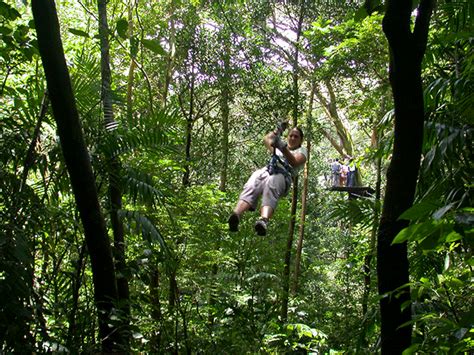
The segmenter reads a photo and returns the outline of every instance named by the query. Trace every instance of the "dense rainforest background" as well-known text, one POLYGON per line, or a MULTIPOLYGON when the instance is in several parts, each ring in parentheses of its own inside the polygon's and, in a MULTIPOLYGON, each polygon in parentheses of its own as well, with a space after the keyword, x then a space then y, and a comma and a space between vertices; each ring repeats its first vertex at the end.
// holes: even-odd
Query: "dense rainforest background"
POLYGON ((362 353, 472 353, 474 346, 472 156, 474 100, 473 3, 466 0, 376 1, 240 0, 138 1, 96 0, 0 0, 0 165, 0 221, 0 352, 227 353, 362 353), (227 219, 249 174, 270 158, 262 143, 263 136, 283 120, 302 127, 310 157, 291 194, 281 200, 266 237, 257 237, 252 228, 258 213, 246 214, 239 233, 228 233, 227 219), (365 188, 357 195, 331 189, 330 162, 353 157, 358 166, 357 186, 365 188))

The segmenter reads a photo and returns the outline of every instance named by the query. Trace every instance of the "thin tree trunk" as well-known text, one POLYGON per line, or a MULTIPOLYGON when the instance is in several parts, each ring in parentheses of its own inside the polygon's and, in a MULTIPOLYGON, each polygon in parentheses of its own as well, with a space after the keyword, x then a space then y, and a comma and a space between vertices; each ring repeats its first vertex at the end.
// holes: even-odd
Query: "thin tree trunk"
POLYGON ((296 221, 296 216, 298 189, 298 177, 296 176, 293 181, 292 198, 292 202, 290 214, 290 219, 287 242, 285 252, 284 263, 283 278, 282 285, 283 283, 282 298, 282 304, 280 317, 282 322, 286 322, 288 315, 289 292, 290 276, 291 254, 293 243, 293 239, 296 221))
POLYGON ((228 34, 225 34, 224 51, 223 59, 224 63, 224 73, 221 86, 221 98, 220 102, 221 104, 222 126, 221 146, 222 156, 222 162, 220 174, 220 182, 219 191, 226 191, 228 165, 229 145, 229 114, 230 110, 229 107, 231 91, 230 90, 230 45, 228 37, 228 34))
POLYGON ((377 177, 375 197, 374 215, 374 219, 369 245, 369 249, 368 253, 364 258, 364 264, 363 268, 364 274, 364 291, 362 305, 362 313, 364 318, 367 314, 368 308, 368 296, 370 291, 371 283, 371 264, 373 257, 375 253, 375 248, 377 236, 378 222, 379 222, 380 214, 378 205, 380 200, 381 190, 380 192, 381 182, 381 160, 379 157, 377 160, 377 177))
POLYGON ((183 177, 183 186, 187 187, 190 186, 190 169, 191 155, 192 135, 194 111, 194 86, 195 82, 194 67, 194 52, 192 55, 192 67, 190 87, 190 104, 188 114, 186 118, 186 134, 185 157, 185 169, 183 177))
POLYGON ((369 299, 372 283, 372 261, 376 251, 377 232, 380 215, 379 204, 381 193, 381 158, 377 158, 376 168, 377 176, 375 195, 374 218, 369 243, 368 253, 364 257, 363 274, 364 272, 364 286, 361 304, 362 304, 362 316, 363 322, 361 328, 360 344, 362 349, 366 349, 367 343, 367 338, 366 338, 368 322, 369 322, 368 315, 369 303, 369 299))
POLYGON ((107 0, 98 0, 97 3, 98 7, 99 27, 100 46, 101 54, 101 97, 103 105, 104 117, 104 125, 107 130, 113 130, 116 125, 114 118, 111 93, 111 82, 110 59, 110 47, 108 38, 109 36, 109 31, 107 19, 107 0))
POLYGON ((323 135, 327 138, 335 150, 342 156, 343 156, 347 153, 345 153, 343 145, 338 142, 336 138, 335 138, 326 130, 322 127, 319 127, 319 129, 323 135))
MULTIPOLYGON (((295 259, 295 270, 293 288, 292 292, 295 296, 299 287, 299 279, 301 275, 301 258, 304 240, 305 220, 307 209, 308 182, 309 172, 309 166, 308 162, 305 165, 303 179, 303 186, 301 206, 300 222, 298 236, 295 259)), ((308 161, 310 157, 311 144, 309 140, 307 140, 308 161)))
POLYGON ((85 261, 86 244, 85 240, 80 248, 79 254, 79 258, 75 264, 75 271, 74 276, 72 280, 72 307, 68 315, 69 323, 67 339, 67 347, 70 349, 75 349, 80 344, 77 339, 77 331, 76 316, 79 303, 79 293, 81 285, 82 275, 84 267, 85 261))
MULTIPOLYGON (((362 316, 365 321, 368 310, 368 301, 370 290, 372 273, 371 266, 372 260, 376 252, 375 248, 377 239, 377 233, 380 216, 380 203, 381 195, 382 173, 382 158, 378 156, 375 163, 376 175, 375 199, 374 212, 374 216, 371 234, 369 244, 369 250, 367 254, 364 258, 364 264, 363 268, 364 276, 364 291, 362 299, 362 316)), ((376 126, 374 125, 371 136, 371 143, 372 149, 376 150, 380 149, 379 144, 380 140, 379 136, 384 132, 379 132, 376 126)), ((381 105, 380 114, 383 115, 386 111, 385 98, 381 105)), ((365 6, 370 6, 371 1, 366 1, 365 6)))
POLYGON ((169 55, 167 59, 167 63, 165 77, 165 81, 163 91, 163 104, 165 107, 167 99, 172 78, 175 58, 176 48, 176 34, 175 17, 174 13, 175 11, 174 6, 174 2, 171 2, 170 7, 170 15, 169 28, 170 32, 169 41, 169 55))
POLYGON ((42 59, 52 106, 64 159, 70 176, 73 191, 84 229, 87 246, 91 259, 93 278, 95 303, 98 311, 99 333, 103 352, 111 352, 115 350, 118 342, 118 335, 116 327, 111 320, 114 303, 117 299, 116 279, 110 244, 100 206, 89 156, 85 143, 63 51, 57 14, 54 1, 50 0, 32 0, 32 7, 38 41, 39 51, 42 59))
MULTIPOLYGON (((131 55, 127 83, 127 100, 126 98, 127 106, 126 104, 127 112, 127 117, 130 123, 133 118, 133 93, 135 72, 136 64, 136 60, 135 55, 132 50, 131 55)), ((128 32, 129 38, 133 38, 134 25, 133 20, 133 9, 135 5, 135 0, 130 0, 128 7, 128 32)))
POLYGON ((170 272, 169 275, 169 303, 170 308, 174 308, 176 306, 176 302, 178 295, 178 289, 176 277, 176 268, 174 265, 173 268, 170 272))
MULTIPOLYGON (((230 110, 229 106, 231 98, 230 85, 231 78, 230 75, 230 45, 228 32, 224 28, 224 35, 223 52, 224 72, 221 81, 221 91, 220 106, 222 122, 221 148, 222 160, 220 174, 220 179, 219 190, 225 193, 227 184, 229 145, 229 118, 230 110)), ((215 294, 214 290, 218 287, 216 281, 219 268, 217 263, 214 263, 211 268, 211 288, 209 299, 210 312, 208 316, 209 324, 212 326, 214 322, 213 319, 214 318, 212 309, 215 303, 215 294)), ((215 250, 220 250, 221 239, 217 239, 215 250)))
MULTIPOLYGON (((110 216, 114 239, 114 246, 115 266, 117 273, 117 285, 118 297, 120 301, 121 339, 124 352, 128 350, 129 342, 130 307, 129 296, 129 288, 127 279, 125 250, 124 229, 123 224, 118 215, 118 211, 122 208, 122 192, 120 184, 121 168, 121 164, 118 157, 108 157, 109 179, 110 216)), ((103 105, 105 130, 110 134, 114 134, 114 129, 117 125, 114 117, 112 99, 109 40, 109 31, 107 19, 107 0, 98 0, 99 31, 101 54, 101 93, 103 105)))
POLYGON ((393 93, 395 112, 395 134, 392 158, 387 173, 387 184, 378 234, 377 255, 378 288, 380 297, 382 353, 398 354, 411 345, 411 326, 405 324, 411 320, 410 307, 401 307, 411 299, 409 286, 399 289, 409 282, 407 243, 392 245, 392 241, 397 234, 408 225, 408 221, 399 219, 400 215, 413 204, 421 156, 424 117, 423 94, 421 76, 421 63, 426 46, 430 18, 434 1, 430 0, 421 0, 413 32, 411 30, 412 0, 386 0, 387 7, 383 22, 383 29, 389 42, 390 52, 390 81, 393 93))
POLYGON ((326 97, 319 88, 316 88, 315 92, 317 99, 327 116, 335 127, 340 143, 337 142, 335 138, 330 138, 328 132, 322 131, 329 140, 335 149, 342 155, 347 155, 352 156, 353 152, 353 143, 349 132, 344 125, 339 115, 337 108, 336 95, 329 79, 324 82, 330 98, 326 97))
POLYGON ((316 84, 312 83, 312 89, 310 95, 307 114, 307 147, 308 154, 307 161, 305 165, 304 173, 303 178, 303 186, 300 218, 299 235, 296 249, 295 262, 295 270, 293 286, 292 292, 295 296, 299 287, 299 280, 301 272, 301 258, 304 240, 305 220, 307 209, 308 182, 309 174, 309 163, 311 148, 311 141, 308 136, 312 135, 311 134, 312 128, 312 114, 313 110, 314 98, 316 88, 316 84))
MULTIPOLYGON (((290 285, 291 255, 293 244, 296 221, 296 213, 298 198, 298 177, 296 176, 293 180, 292 198, 287 243, 285 252, 283 276, 282 284, 283 288, 282 292, 281 319, 282 322, 286 322, 288 314, 288 309, 290 285)), ((296 43, 293 64, 293 124, 296 128, 298 122, 299 110, 299 88, 298 84, 299 74, 299 43, 302 30, 302 26, 305 12, 305 5, 303 1, 301 6, 296 33, 296 43)))
POLYGON ((186 352, 187 355, 191 355, 192 353, 192 347, 189 341, 188 330, 188 322, 186 316, 186 310, 181 303, 181 302, 180 298, 179 300, 178 298, 177 307, 178 312, 181 316, 183 327, 183 335, 182 335, 185 346, 186 352))
POLYGON ((151 349, 153 353, 159 353, 161 349, 161 332, 158 327, 162 322, 162 315, 159 286, 160 288, 160 275, 158 265, 154 265, 153 269, 150 275, 150 296, 152 308, 151 315, 158 330, 154 329, 152 333, 151 345, 151 349))

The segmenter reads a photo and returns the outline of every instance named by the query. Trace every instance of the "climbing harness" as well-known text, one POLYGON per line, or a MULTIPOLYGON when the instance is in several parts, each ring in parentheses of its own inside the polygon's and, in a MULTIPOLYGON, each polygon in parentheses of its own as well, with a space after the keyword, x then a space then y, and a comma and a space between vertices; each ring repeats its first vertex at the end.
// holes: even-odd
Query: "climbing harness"
POLYGON ((292 175, 293 169, 285 159, 281 159, 276 153, 276 147, 272 156, 267 166, 267 170, 270 175, 278 174, 282 174, 285 179, 286 186, 284 196, 288 192, 292 182, 292 175))
POLYGON ((279 174, 287 175, 291 178, 292 173, 292 169, 288 162, 277 155, 275 151, 274 152, 268 163, 267 168, 270 175, 281 173, 279 174))

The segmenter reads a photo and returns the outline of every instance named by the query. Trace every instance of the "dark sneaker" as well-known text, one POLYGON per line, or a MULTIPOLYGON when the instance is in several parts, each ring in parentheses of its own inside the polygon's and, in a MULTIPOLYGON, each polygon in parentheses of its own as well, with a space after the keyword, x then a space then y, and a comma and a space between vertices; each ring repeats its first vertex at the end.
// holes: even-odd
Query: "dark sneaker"
POLYGON ((263 219, 258 219, 260 220, 257 220, 254 227, 257 234, 257 235, 261 236, 265 236, 267 231, 267 223, 269 222, 263 219))
POLYGON ((229 231, 233 232, 237 232, 238 230, 238 226, 240 221, 239 217, 236 213, 232 213, 228 219, 229 231))

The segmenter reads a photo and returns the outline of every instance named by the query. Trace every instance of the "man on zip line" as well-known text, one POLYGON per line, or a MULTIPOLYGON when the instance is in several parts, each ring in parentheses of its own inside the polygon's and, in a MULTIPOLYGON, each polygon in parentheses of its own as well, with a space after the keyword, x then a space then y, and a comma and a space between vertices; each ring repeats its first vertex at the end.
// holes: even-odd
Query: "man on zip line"
POLYGON ((261 195, 262 197, 260 213, 260 217, 255 224, 255 230, 258 235, 262 236, 266 235, 267 228, 269 220, 272 216, 280 197, 284 196, 288 193, 293 179, 303 167, 307 159, 307 149, 302 146, 303 134, 301 128, 297 127, 292 128, 288 135, 288 142, 285 142, 280 136, 287 127, 288 123, 283 121, 274 131, 268 133, 264 138, 264 143, 268 150, 273 154, 267 166, 259 169, 253 173, 244 186, 233 212, 228 219, 229 229, 232 232, 237 232, 240 220, 243 213, 248 210, 252 211, 256 210, 258 200, 261 195))

